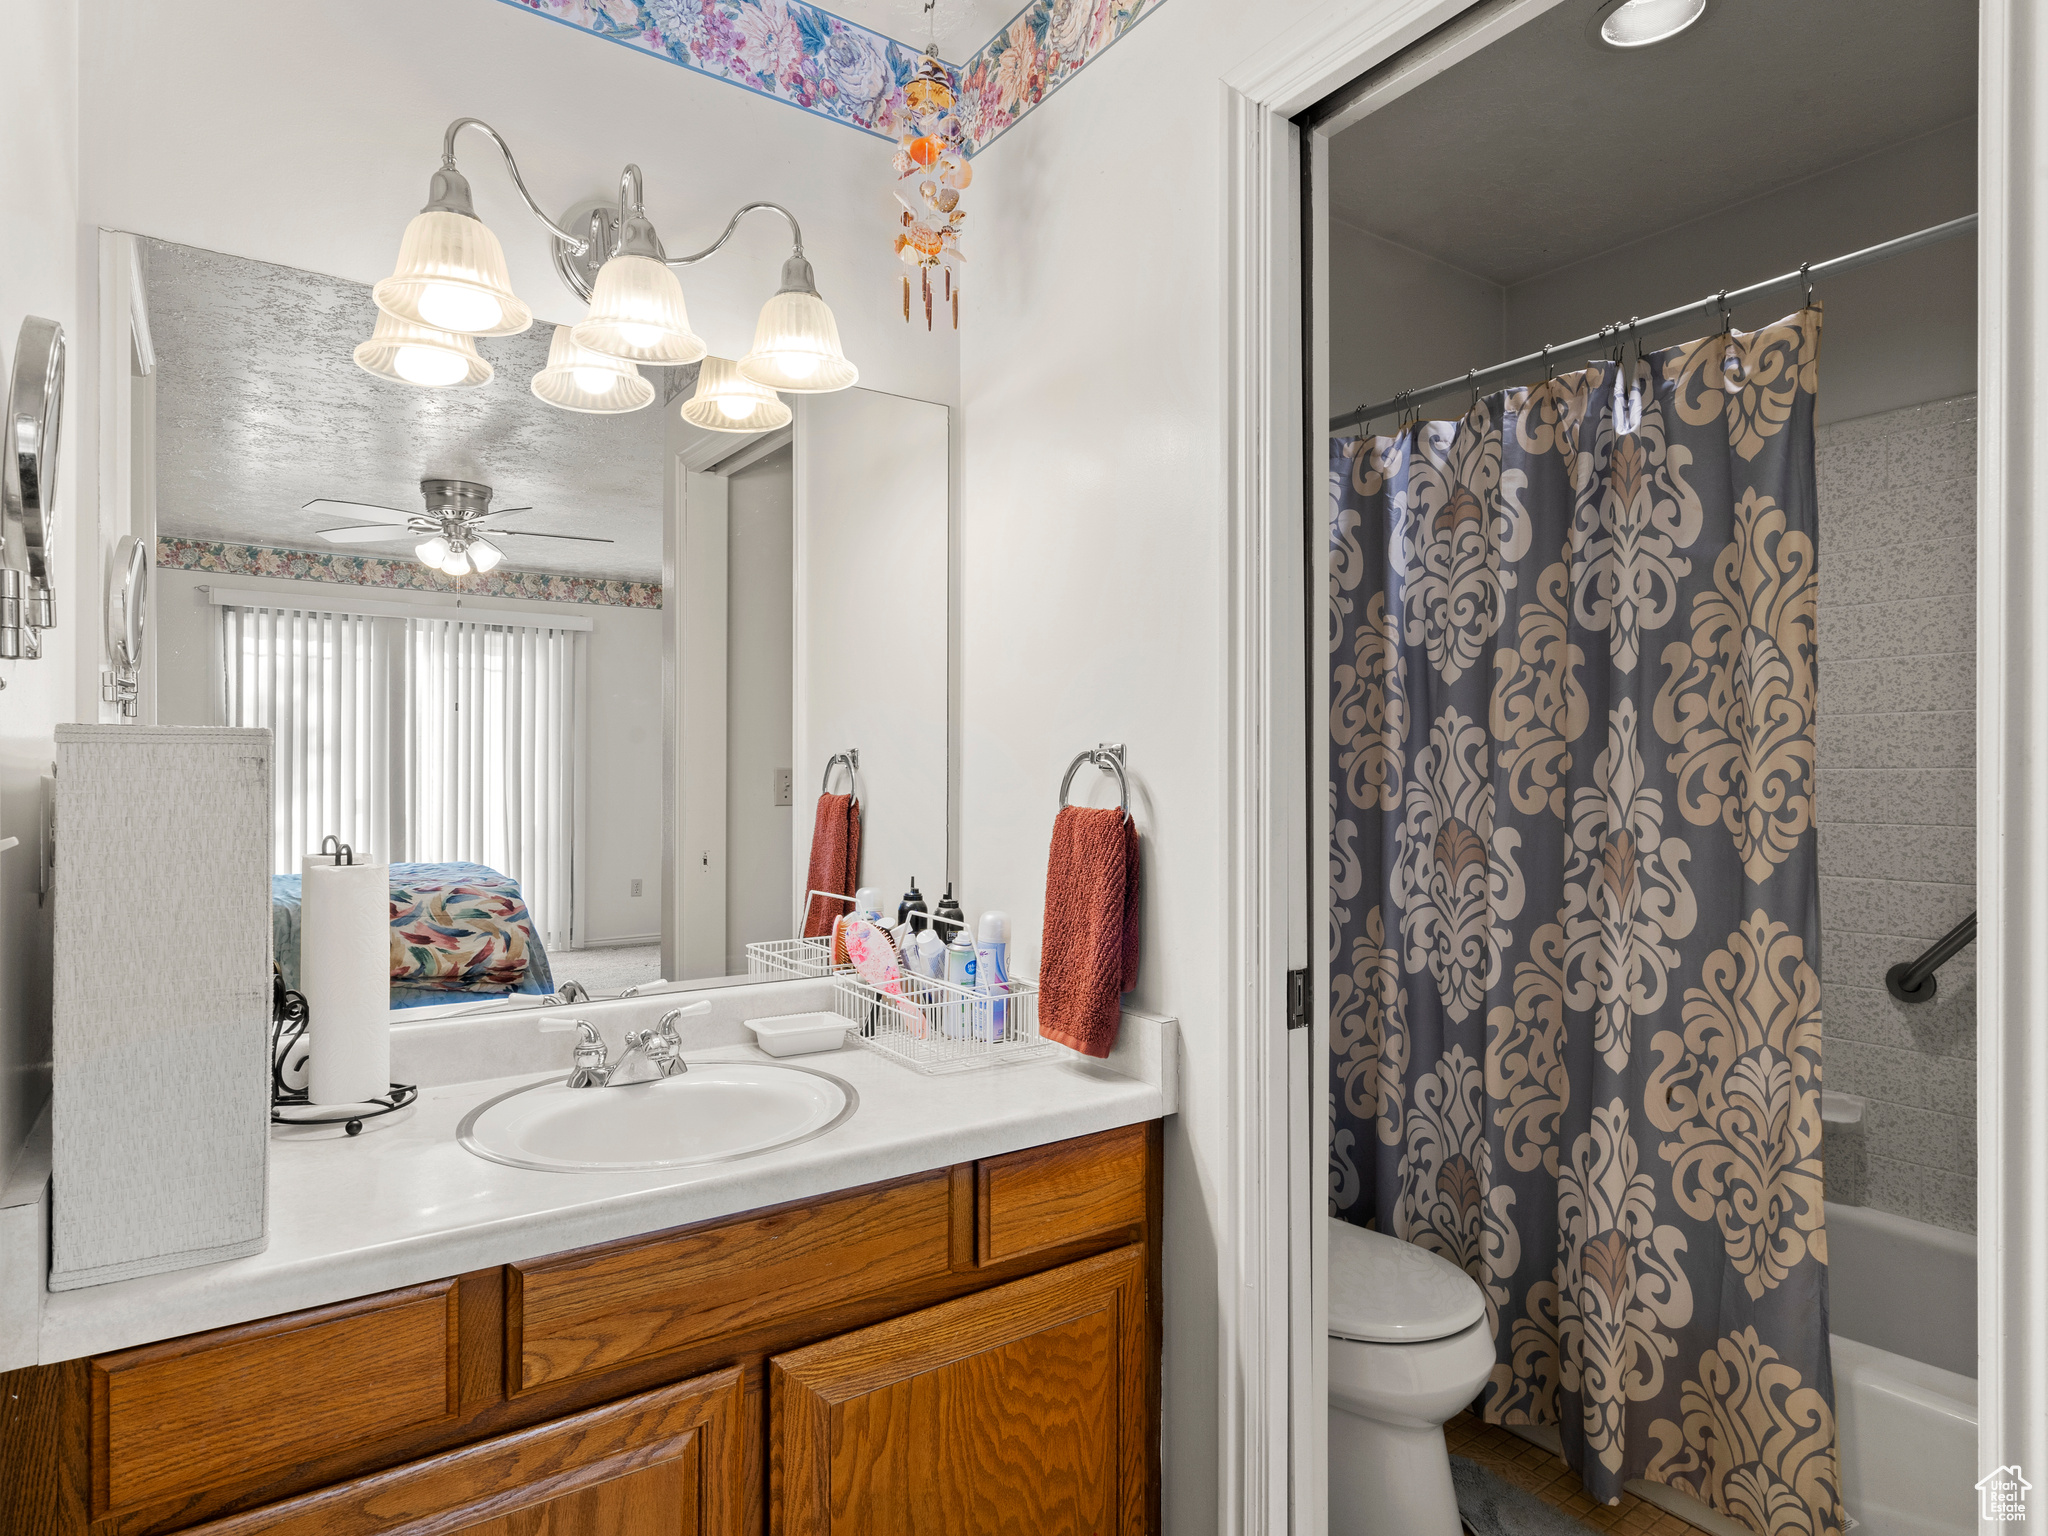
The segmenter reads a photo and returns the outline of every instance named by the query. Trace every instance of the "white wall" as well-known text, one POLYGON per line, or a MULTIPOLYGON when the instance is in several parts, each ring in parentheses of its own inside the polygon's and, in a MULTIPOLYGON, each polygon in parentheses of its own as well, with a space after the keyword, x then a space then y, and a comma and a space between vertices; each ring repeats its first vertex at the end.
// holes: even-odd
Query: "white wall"
MULTIPOLYGON (((1502 286, 1333 218, 1330 224, 1330 397, 1333 411, 1344 412, 1506 357, 1507 292, 1502 286)), ((1381 420, 1378 430, 1389 430, 1391 421, 1381 420)))
POLYGON ((787 874, 791 867, 795 804, 811 805, 810 798, 796 785, 790 805, 776 805, 775 772, 792 768, 793 467, 791 450, 784 449, 731 476, 728 511, 727 897, 726 902, 727 974, 745 974, 745 946, 752 942, 790 938, 794 932, 787 874))
MULTIPOLYGON (((1610 320, 1654 312, 1724 288, 1733 288, 1967 214, 1976 208, 1975 122, 1965 121, 1829 171, 1735 208, 1705 213, 1701 218, 1508 290, 1508 355, 1526 354, 1548 341, 1589 333, 1610 320)), ((1816 291, 1824 310, 1817 422, 1824 424, 1975 392, 1976 241, 1960 239, 1827 280, 1816 291)), ((1801 302, 1796 295, 1755 302, 1738 310, 1735 323, 1746 330, 1790 312, 1801 302)), ((1668 345, 1706 331, 1702 327, 1652 344, 1668 345)))
MULTIPOLYGON (((651 943, 660 929, 661 726, 662 647, 660 611, 491 597, 489 606, 531 612, 538 618, 566 612, 591 619, 587 671, 588 785, 583 872, 585 943, 633 939, 651 943), (642 897, 629 895, 633 879, 642 880, 642 897)), ((160 568, 156 571, 149 615, 159 664, 158 718, 161 724, 213 725, 218 691, 212 640, 214 613, 205 589, 213 584, 280 592, 299 602, 316 603, 322 594, 353 594, 383 601, 446 606, 447 598, 438 593, 239 576, 160 568)))
POLYGON ((44 659, 0 662, 0 839, 17 836, 20 846, 0 855, 0 1186, 49 1092, 50 906, 37 904, 37 845, 41 778, 53 763, 53 725, 94 715, 80 712, 79 655, 98 573, 82 568, 76 552, 92 547, 77 509, 91 504, 78 478, 81 404, 93 386, 77 377, 78 360, 91 346, 81 329, 77 298, 84 270, 79 242, 77 102, 78 4, 74 0, 9 4, 4 31, 11 81, 0 97, 0 201, 7 210, 7 238, 0 246, 0 359, 11 367, 18 324, 30 313, 56 319, 66 330, 73 372, 67 387, 56 506, 60 519, 59 628, 44 635, 44 659))
MULTIPOLYGON (((1127 34, 1047 103, 978 157, 969 277, 962 312, 962 396, 966 450, 961 617, 964 685, 960 891, 969 910, 1001 905, 1013 913, 1018 969, 1036 974, 1048 843, 1060 775, 1077 750, 1104 740, 1126 742, 1142 843, 1142 964, 1132 1006, 1179 1016, 1186 1049, 1181 1112, 1166 1129, 1163 1527, 1181 1536, 1216 1530, 1218 1514, 1217 1232, 1226 1130, 1220 1097, 1223 925, 1224 403, 1222 240, 1223 75, 1311 8, 1308 0, 1173 0, 1127 34)), ((1076 789, 1104 804, 1115 791, 1085 772, 1076 789)))

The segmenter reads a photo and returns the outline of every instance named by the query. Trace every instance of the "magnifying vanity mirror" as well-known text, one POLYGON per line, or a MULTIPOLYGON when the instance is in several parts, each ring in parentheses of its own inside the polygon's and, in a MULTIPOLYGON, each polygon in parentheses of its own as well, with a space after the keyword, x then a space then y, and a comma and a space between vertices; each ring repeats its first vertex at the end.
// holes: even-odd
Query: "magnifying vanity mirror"
POLYGON ((862 880, 896 894, 945 876, 948 804, 948 410, 865 388, 777 397, 744 384, 714 431, 696 423, 724 399, 701 365, 639 366, 649 403, 631 411, 558 408, 609 379, 583 379, 551 326, 475 339, 458 388, 415 387, 399 354, 359 365, 355 343, 383 333, 368 284, 147 238, 122 236, 153 358, 149 388, 134 393, 135 527, 149 533, 112 554, 110 653, 130 681, 134 717, 163 725, 262 726, 273 731, 272 891, 276 958, 293 982, 302 860, 330 833, 393 870, 393 913, 445 913, 463 896, 527 925, 524 968, 403 965, 400 954, 437 943, 420 928, 394 941, 393 1008, 473 1006, 576 988, 592 997, 771 975, 761 957, 802 933, 821 775, 834 754, 858 751, 862 880))

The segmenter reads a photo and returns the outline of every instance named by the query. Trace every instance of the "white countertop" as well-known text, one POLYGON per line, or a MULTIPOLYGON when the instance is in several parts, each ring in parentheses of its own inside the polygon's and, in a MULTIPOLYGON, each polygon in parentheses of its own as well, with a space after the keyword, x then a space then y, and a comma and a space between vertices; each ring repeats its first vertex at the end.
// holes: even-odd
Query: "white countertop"
MULTIPOLYGON (((252 1257, 42 1296, 35 1356, 48 1363, 164 1339, 510 1262, 828 1193, 1168 1115, 1176 1106, 1177 1038, 1172 1021, 1128 1014, 1118 1052, 1105 1064, 1073 1055, 955 1074, 926 1075, 859 1046, 790 1060, 844 1079, 860 1096, 856 1114, 816 1139, 736 1161, 658 1172, 550 1172, 501 1166, 462 1149, 455 1130, 468 1110, 499 1093, 562 1073, 562 1066, 465 1082, 437 1080, 486 1060, 494 1068, 562 1061, 568 1037, 537 1035, 530 1014, 521 1019, 427 1024, 396 1032, 395 1075, 422 1083, 418 1105, 396 1122, 352 1138, 271 1142, 268 1247, 252 1257)), ((689 1021, 689 1060, 766 1059, 754 1046, 730 1040, 741 1018, 805 1010, 793 986, 765 1007, 759 987, 724 989, 710 1019, 689 1021)), ((674 998, 550 1012, 594 1018, 608 1035, 674 998)))

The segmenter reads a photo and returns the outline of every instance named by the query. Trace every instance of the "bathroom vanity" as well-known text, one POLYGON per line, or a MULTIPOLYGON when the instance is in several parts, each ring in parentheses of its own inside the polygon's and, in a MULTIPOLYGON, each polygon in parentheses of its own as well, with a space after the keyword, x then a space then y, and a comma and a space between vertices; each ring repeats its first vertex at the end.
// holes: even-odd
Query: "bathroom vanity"
MULTIPOLYGON (((673 1172, 556 1173, 499 1164, 455 1145, 460 1120, 525 1076, 439 1082, 489 1038, 503 1067, 558 1059, 563 1036, 478 1023, 415 1027, 399 1053, 426 1083, 414 1119, 352 1140, 277 1142, 272 1149, 273 1235, 264 1255, 44 1298, 41 1366, 0 1376, 14 1401, 0 1428, 0 1534, 15 1536, 398 1532, 839 1533, 1005 1528, 1124 1534, 1158 1530, 1161 1116, 1173 1112, 1173 1025, 1134 1022, 1125 1059, 1105 1066, 1068 1058, 946 1078, 925 1077, 857 1046, 805 1059, 857 1091, 860 1109, 826 1135, 757 1156, 673 1172)), ((687 1042, 697 1068, 762 1057, 732 1038, 756 988, 726 992, 687 1042)), ((609 1033, 659 1000, 594 1009, 609 1033)))

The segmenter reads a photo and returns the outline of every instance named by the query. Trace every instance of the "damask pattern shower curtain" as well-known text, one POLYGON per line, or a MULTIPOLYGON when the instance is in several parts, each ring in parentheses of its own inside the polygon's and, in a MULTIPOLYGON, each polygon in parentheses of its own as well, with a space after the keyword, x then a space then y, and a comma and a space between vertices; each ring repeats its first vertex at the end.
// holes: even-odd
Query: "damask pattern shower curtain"
POLYGON ((1814 820, 1816 545, 1813 433, 1820 313, 1814 307, 1754 334, 1726 334, 1479 400, 1463 419, 1332 444, 1331 619, 1333 1209, 1458 1262, 1484 1290, 1498 1361, 1481 1400, 1488 1421, 1558 1425, 1568 1459, 1602 1502, 1641 1476, 1687 1492, 1765 1536, 1836 1536, 1840 1527, 1821 1181, 1819 934, 1814 820))

